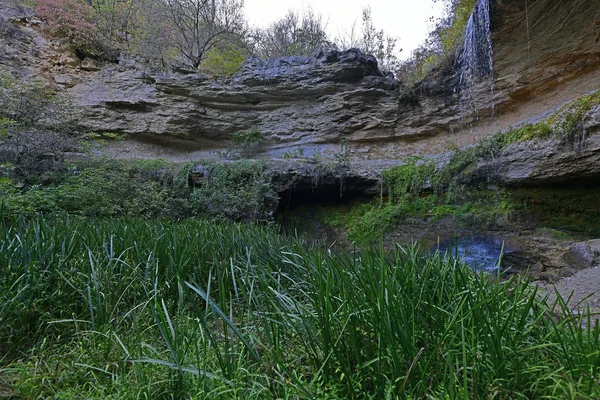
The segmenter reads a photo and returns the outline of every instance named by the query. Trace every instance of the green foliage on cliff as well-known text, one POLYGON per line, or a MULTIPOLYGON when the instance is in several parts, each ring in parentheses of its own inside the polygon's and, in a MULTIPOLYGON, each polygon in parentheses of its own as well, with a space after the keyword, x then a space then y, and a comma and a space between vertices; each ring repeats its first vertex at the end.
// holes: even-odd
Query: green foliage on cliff
POLYGON ((446 18, 452 21, 448 23, 440 28, 439 36, 444 52, 447 53, 453 52, 463 38, 468 21, 475 7, 476 0, 460 0, 451 2, 452 4, 448 6, 449 8, 449 14, 446 18))
POLYGON ((8 74, 0 73, 0 127, 5 135, 18 129, 29 128, 60 129, 65 130, 72 118, 73 110, 67 97, 54 91, 46 86, 43 81, 36 79, 22 81, 8 74))
POLYGON ((600 90, 587 95, 583 96, 563 106, 558 110, 539 122, 526 124, 500 132, 479 141, 474 146, 463 149, 456 149, 447 164, 436 170, 431 176, 431 180, 434 186, 443 188, 448 186, 453 179, 460 178, 460 175, 468 173, 469 168, 475 165, 478 159, 490 160, 498 157, 507 146, 515 143, 535 140, 558 139, 565 145, 570 145, 578 152, 585 144, 585 132, 583 125, 591 110, 600 105, 600 90))
POLYGON ((272 187, 271 177, 265 171, 265 164, 261 161, 242 160, 234 162, 220 164, 210 163, 204 165, 208 172, 208 179, 199 187, 192 192, 191 199, 195 214, 220 219, 236 221, 242 220, 251 221, 270 221, 273 217, 272 213, 278 202, 278 198, 272 187))
POLYGON ((231 141, 228 149, 224 152, 223 156, 228 159, 233 160, 247 159, 253 157, 260 149, 264 136, 262 132, 256 129, 248 129, 250 130, 236 131, 231 136, 231 141))
POLYGON ((405 160, 405 164, 390 169, 383 172, 382 177, 384 186, 386 187, 390 202, 399 202, 407 196, 416 197, 422 191, 423 187, 433 175, 435 171, 435 167, 431 161, 417 157, 413 157, 405 160))
POLYGON ((383 188, 387 196, 367 204, 359 203, 333 210, 324 220, 333 227, 341 227, 346 230, 348 238, 359 243, 369 243, 381 240, 385 234, 393 231, 403 219, 411 217, 426 219, 435 222, 444 217, 452 217, 456 223, 466 226, 474 226, 491 228, 508 219, 512 207, 505 194, 473 188, 466 191, 458 178, 477 160, 474 150, 468 151, 456 151, 448 163, 437 169, 431 160, 415 157, 408 159, 405 164, 390 169, 382 173, 383 188))
POLYGON ((521 126, 509 129, 505 132, 499 132, 477 143, 474 148, 475 156, 486 159, 492 159, 498 156, 504 148, 513 143, 549 139, 559 139, 562 143, 573 146, 574 150, 580 150, 585 144, 585 131, 583 126, 590 110, 600 105, 600 91, 595 91, 566 104, 543 120, 535 123, 528 123, 521 126))
POLYGON ((246 49, 234 43, 227 42, 218 47, 214 47, 209 50, 200 65, 200 72, 207 73, 212 76, 219 76, 228 77, 233 75, 238 72, 241 68, 248 55, 246 49))
POLYGON ((463 42, 465 30, 469 19, 474 9, 476 0, 441 0, 445 5, 444 15, 436 22, 435 26, 423 44, 413 51, 411 58, 403 62, 400 67, 398 73, 399 79, 409 87, 409 88, 422 80, 434 70, 450 66, 454 61, 457 49, 463 42))
POLYGON ((17 122, 11 119, 4 117, 0 117, 0 140, 7 138, 10 133, 14 128, 17 123, 17 122))
POLYGON ((136 160, 132 161, 98 160, 85 163, 71 164, 68 170, 55 172, 44 185, 25 183, 13 176, 13 167, 8 164, 0 167, 0 202, 7 216, 66 213, 91 217, 109 217, 114 216, 180 218, 195 216, 204 218, 255 221, 272 221, 271 211, 276 208, 277 197, 271 186, 271 177, 266 173, 262 162, 242 161, 221 164, 208 162, 203 167, 209 171, 207 181, 195 188, 189 186, 189 174, 193 164, 178 165, 159 159, 155 160, 136 160))
POLYGON ((21 179, 34 178, 41 178, 48 170, 60 168, 65 152, 74 150, 79 137, 74 124, 74 113, 75 109, 71 104, 68 97, 49 88, 43 81, 35 79, 27 80, 19 80, 8 74, 0 74, 0 164, 11 164, 11 174, 21 179))
POLYGON ((500 224, 505 224, 510 220, 514 207, 512 200, 507 193, 484 190, 474 190, 466 194, 457 194, 453 192, 441 195, 429 194, 411 198, 407 197, 398 202, 384 202, 374 201, 370 203, 357 203, 330 209, 324 219, 326 223, 334 227, 343 228, 348 239, 360 244, 372 244, 383 240, 386 234, 392 232, 397 228, 401 229, 402 222, 410 218, 415 218, 428 221, 434 224, 444 218, 450 218, 456 226, 468 228, 473 227, 480 229, 494 229, 500 224))

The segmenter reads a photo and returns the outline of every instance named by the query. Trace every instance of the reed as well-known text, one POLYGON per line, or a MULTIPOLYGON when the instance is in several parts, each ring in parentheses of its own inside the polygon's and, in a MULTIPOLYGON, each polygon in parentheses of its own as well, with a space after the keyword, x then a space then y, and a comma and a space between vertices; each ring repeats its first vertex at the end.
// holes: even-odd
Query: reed
POLYGON ((589 309, 573 316, 565 298, 548 305, 529 281, 518 276, 510 279, 475 273, 457 259, 439 253, 426 255, 415 246, 359 249, 340 254, 284 236, 270 227, 187 220, 177 222, 125 219, 41 218, 0 220, 0 387, 17 397, 253 399, 306 398, 349 399, 440 398, 555 398, 592 399, 600 397, 600 329, 589 309))

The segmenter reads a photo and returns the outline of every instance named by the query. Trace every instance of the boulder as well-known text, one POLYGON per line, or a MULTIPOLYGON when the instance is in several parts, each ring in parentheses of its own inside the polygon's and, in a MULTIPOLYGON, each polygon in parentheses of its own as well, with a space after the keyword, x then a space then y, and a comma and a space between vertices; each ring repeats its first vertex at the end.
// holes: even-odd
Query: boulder
POLYGON ((596 264, 597 256, 595 252, 588 243, 584 242, 580 242, 575 244, 568 249, 564 257, 568 264, 572 268, 579 269, 583 269, 592 267, 596 264))

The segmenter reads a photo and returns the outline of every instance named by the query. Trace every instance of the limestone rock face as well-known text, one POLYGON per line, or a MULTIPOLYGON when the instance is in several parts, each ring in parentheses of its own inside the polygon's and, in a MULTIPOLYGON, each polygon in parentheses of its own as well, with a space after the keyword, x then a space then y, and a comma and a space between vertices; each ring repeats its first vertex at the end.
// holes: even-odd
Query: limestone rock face
POLYGON ((286 192, 307 193, 328 189, 342 197, 348 195, 352 197, 358 194, 371 197, 381 194, 381 172, 399 164, 397 161, 383 160, 343 163, 330 163, 326 164, 302 161, 272 160, 267 163, 267 172, 272 175, 275 190, 280 193, 286 192))
POLYGON ((218 79, 188 71, 157 72, 138 60, 123 56, 118 63, 102 63, 89 59, 82 60, 69 53, 64 44, 41 34, 43 25, 28 9, 14 6, 12 0, 0 0, 0 68, 20 76, 42 78, 55 87, 68 90, 83 111, 79 119, 82 130, 128 133, 128 141, 133 145, 150 144, 153 150, 152 154, 130 152, 136 156, 181 156, 185 159, 195 158, 196 152, 222 150, 227 147, 232 133, 251 129, 260 131, 264 137, 263 156, 276 157, 302 149, 305 155, 320 153, 325 155, 347 140, 353 159, 399 159, 413 155, 443 154, 450 146, 464 147, 483 137, 532 117, 600 86, 600 19, 596 0, 513 0, 493 1, 492 36, 494 59, 493 82, 487 78, 471 90, 465 103, 464 95, 456 91, 457 71, 451 59, 412 88, 380 73, 374 58, 353 50, 342 52, 321 52, 309 57, 288 57, 272 60, 249 59, 239 74, 227 79, 218 79))
POLYGON ((3 72, 15 72, 22 71, 25 64, 29 61, 30 53, 33 49, 37 48, 34 35, 26 31, 24 24, 33 14, 31 10, 17 6, 11 2, 2 0, 0 3, 0 67, 3 72))
POLYGON ((333 51, 319 53, 312 57, 289 57, 264 61, 249 58, 240 73, 231 79, 217 80, 197 74, 169 73, 148 73, 134 61, 123 60, 117 65, 109 65, 69 89, 79 106, 83 106, 85 115, 81 122, 87 129, 114 131, 137 135, 164 135, 193 141, 201 145, 222 145, 234 132, 255 129, 261 132, 269 148, 282 147, 291 143, 297 146, 305 144, 335 142, 343 138, 351 140, 367 131, 392 128, 396 120, 395 81, 382 75, 374 58, 352 49, 344 52, 333 51))
POLYGON ((481 177, 491 177, 500 183, 509 186, 519 186, 562 183, 567 183, 574 180, 589 179, 596 180, 600 179, 600 107, 596 107, 588 116, 583 125, 584 136, 582 142, 577 144, 572 144, 557 140, 549 140, 537 142, 523 142, 510 145, 493 161, 480 164, 473 175, 481 177))
POLYGON ((86 107, 85 129, 127 132, 135 140, 173 145, 180 139, 185 141, 185 149, 223 148, 233 132, 255 129, 263 133, 265 140, 263 150, 272 157, 302 147, 310 153, 326 153, 343 139, 350 142, 354 159, 400 158, 416 154, 434 154, 444 152, 449 144, 461 147, 578 96, 600 85, 600 46, 597 41, 600 16, 589 11, 597 9, 596 0, 539 0, 532 2, 526 11, 522 1, 506 0, 493 3, 494 80, 484 78, 466 97, 457 91, 457 67, 450 62, 431 72, 429 76, 407 92, 402 83, 384 76, 378 71, 375 59, 357 51, 318 53, 311 57, 288 57, 272 60, 249 59, 240 73, 230 79, 217 80, 197 74, 173 73, 152 73, 130 60, 121 60, 120 65, 106 65, 99 71, 84 71, 86 76, 70 89, 79 104, 86 107))

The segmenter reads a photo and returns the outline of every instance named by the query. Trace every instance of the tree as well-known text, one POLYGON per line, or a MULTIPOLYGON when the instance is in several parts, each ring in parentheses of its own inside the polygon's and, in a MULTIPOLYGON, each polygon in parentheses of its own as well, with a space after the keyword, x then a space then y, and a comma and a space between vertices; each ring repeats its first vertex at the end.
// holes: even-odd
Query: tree
POLYGON ((10 163, 14 173, 24 176, 35 175, 62 166, 63 153, 74 147, 75 133, 72 126, 74 119, 73 110, 67 98, 49 89, 40 81, 23 82, 7 74, 0 74, 0 164, 10 163))
POLYGON ((243 0, 165 0, 167 13, 174 30, 172 39, 175 47, 179 50, 182 55, 196 70, 207 54, 215 45, 231 36, 235 36, 243 31, 245 26, 243 11, 243 0))
POLYGON ((370 6, 363 9, 362 16, 362 39, 361 48, 365 53, 374 55, 378 59, 380 69, 387 71, 393 71, 397 69, 399 64, 396 49, 397 38, 389 36, 382 30, 377 30, 375 27, 372 19, 370 6))
POLYGON ((219 43, 206 52, 206 55, 199 67, 200 72, 214 76, 231 76, 238 72, 241 68, 248 55, 246 45, 241 36, 237 40, 233 37, 219 43))
POLYGON ((137 16, 148 4, 140 0, 88 0, 89 4, 93 7, 96 12, 95 24, 105 37, 107 41, 114 45, 121 43, 127 43, 130 39, 131 32, 133 32, 137 16))
POLYGON ((413 51, 410 59, 403 62, 396 75, 407 84, 411 85, 421 80, 433 70, 453 63, 457 48, 459 48, 464 36, 465 27, 474 8, 476 0, 434 0, 434 2, 441 2, 444 6, 444 11, 442 16, 435 21, 433 29, 423 44, 413 51))
POLYGON ((397 38, 387 35, 384 30, 378 30, 375 26, 373 21, 370 7, 365 7, 362 12, 362 21, 360 35, 357 35, 355 25, 353 25, 350 32, 345 35, 339 37, 337 40, 338 45, 343 49, 352 48, 358 48, 364 53, 374 55, 378 60, 380 69, 384 71, 395 71, 399 66, 398 53, 403 50, 397 48, 397 38))
POLYGON ((140 55, 143 59, 162 62, 163 69, 167 67, 171 61, 180 57, 180 51, 175 46, 173 38, 173 28, 169 18, 165 18, 169 13, 166 5, 163 1, 153 0, 133 0, 135 3, 135 11, 131 19, 127 20, 127 28, 124 32, 126 47, 128 52, 140 55))
POLYGON ((263 30, 257 30, 250 35, 250 39, 253 45, 255 54, 262 58, 271 58, 285 56, 307 56, 318 50, 332 48, 334 45, 329 39, 325 30, 326 28, 321 16, 310 9, 301 15, 290 9, 286 15, 263 30))
POLYGON ((75 52, 81 56, 85 56, 89 55, 99 57, 103 57, 106 51, 105 45, 101 39, 101 35, 95 22, 97 16, 94 8, 82 0, 37 0, 36 13, 45 23, 43 28, 48 34, 52 36, 66 39, 75 52))

